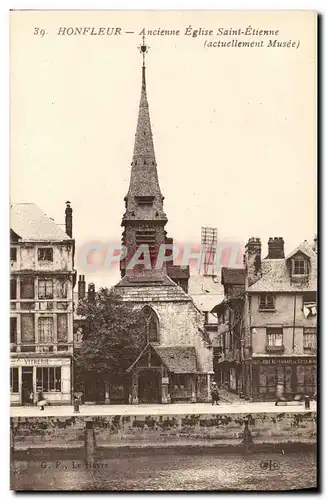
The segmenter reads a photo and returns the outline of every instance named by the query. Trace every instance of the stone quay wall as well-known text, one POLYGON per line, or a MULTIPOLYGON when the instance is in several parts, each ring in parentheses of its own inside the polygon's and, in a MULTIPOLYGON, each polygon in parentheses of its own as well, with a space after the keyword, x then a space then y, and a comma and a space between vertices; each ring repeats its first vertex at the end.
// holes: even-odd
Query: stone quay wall
POLYGON ((92 441, 95 449, 109 448, 140 447, 150 448, 192 446, 210 447, 214 446, 229 447, 244 445, 245 439, 253 446, 265 444, 278 445, 296 444, 314 445, 316 441, 316 412, 290 413, 216 414, 193 414, 161 416, 157 415, 131 416, 116 415, 112 416, 90 417, 75 416, 71 417, 11 417, 12 448, 16 451, 26 451, 35 449, 62 450, 82 448, 92 441))

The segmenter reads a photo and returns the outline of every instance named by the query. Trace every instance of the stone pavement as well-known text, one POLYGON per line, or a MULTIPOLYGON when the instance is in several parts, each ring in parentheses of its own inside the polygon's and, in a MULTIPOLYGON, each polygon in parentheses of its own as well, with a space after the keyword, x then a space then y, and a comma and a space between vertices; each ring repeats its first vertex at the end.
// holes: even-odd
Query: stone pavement
POLYGON ((274 402, 255 402, 230 403, 232 404, 222 402, 217 406, 210 403, 167 404, 160 404, 120 405, 80 405, 80 413, 74 413, 74 406, 47 406, 42 412, 38 406, 15 407, 11 407, 11 417, 37 417, 56 416, 60 417, 77 416, 94 416, 117 415, 174 415, 197 414, 213 414, 254 413, 274 413, 295 412, 316 411, 316 401, 310 401, 310 410, 305 410, 304 403, 281 405, 275 406, 274 402))

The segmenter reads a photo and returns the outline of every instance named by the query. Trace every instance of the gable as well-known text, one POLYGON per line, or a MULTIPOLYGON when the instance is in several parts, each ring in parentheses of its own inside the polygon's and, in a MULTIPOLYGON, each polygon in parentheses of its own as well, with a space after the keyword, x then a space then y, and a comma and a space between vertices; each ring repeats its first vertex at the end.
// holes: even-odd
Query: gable
POLYGON ((10 242, 17 242, 21 239, 19 235, 14 231, 11 228, 10 231, 10 242))

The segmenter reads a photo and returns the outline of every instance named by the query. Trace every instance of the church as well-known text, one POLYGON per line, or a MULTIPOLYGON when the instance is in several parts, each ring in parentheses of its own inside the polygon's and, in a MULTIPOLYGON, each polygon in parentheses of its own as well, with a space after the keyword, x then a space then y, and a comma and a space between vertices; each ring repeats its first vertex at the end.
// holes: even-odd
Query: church
POLYGON ((168 220, 163 207, 164 198, 160 189, 147 95, 145 57, 147 47, 144 42, 140 48, 143 57, 141 91, 129 187, 125 200, 125 211, 121 224, 123 228, 122 241, 127 250, 125 259, 120 264, 121 279, 113 289, 120 295, 121 300, 132 304, 136 314, 142 315, 147 334, 146 344, 127 371, 131 379, 130 400, 131 404, 148 403, 195 402, 205 402, 210 400, 210 379, 213 374, 213 354, 209 339, 204 327, 204 316, 187 293, 188 269, 173 265, 173 261, 163 262, 161 266, 156 265, 161 245, 171 245, 173 240, 167 236, 165 229, 168 220), (142 245, 146 245, 150 266, 129 264, 142 245))

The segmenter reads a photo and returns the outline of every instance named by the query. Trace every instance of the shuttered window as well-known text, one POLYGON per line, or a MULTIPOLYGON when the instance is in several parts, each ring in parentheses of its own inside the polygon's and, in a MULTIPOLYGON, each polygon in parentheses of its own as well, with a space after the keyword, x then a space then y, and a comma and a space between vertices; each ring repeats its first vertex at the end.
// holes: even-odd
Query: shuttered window
POLYGON ((21 277, 20 284, 20 297, 23 299, 34 299, 34 278, 30 277, 21 277))
POLYGON ((57 338, 58 342, 67 342, 68 340, 68 329, 67 314, 58 314, 57 317, 57 338))
POLYGON ((34 318, 34 314, 21 314, 21 339, 22 343, 34 343, 35 341, 35 335, 34 318))

